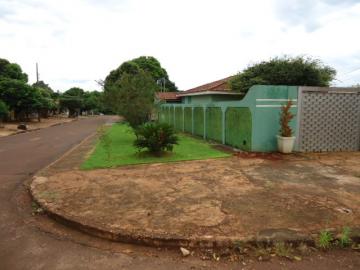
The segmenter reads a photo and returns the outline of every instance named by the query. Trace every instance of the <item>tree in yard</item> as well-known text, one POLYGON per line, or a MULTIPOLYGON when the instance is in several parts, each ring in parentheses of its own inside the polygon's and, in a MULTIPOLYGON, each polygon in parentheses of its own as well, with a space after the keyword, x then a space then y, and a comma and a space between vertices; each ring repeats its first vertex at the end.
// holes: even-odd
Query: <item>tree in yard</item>
POLYGON ((125 73, 121 76, 121 79, 105 92, 106 101, 113 111, 125 118, 132 128, 134 128, 150 120, 151 115, 154 107, 154 94, 157 89, 157 86, 151 75, 141 70, 138 74, 132 75, 125 73))
POLYGON ((17 80, 21 81, 25 83, 28 81, 28 77, 26 73, 23 73, 21 68, 18 64, 12 63, 5 59, 1 59, 0 57, 0 80, 6 79, 10 79, 17 80))
POLYGON ((143 71, 147 73, 152 77, 154 82, 161 80, 165 85, 165 91, 177 91, 177 88, 174 82, 170 81, 169 77, 166 70, 162 68, 160 62, 156 58, 149 56, 142 56, 123 63, 116 69, 110 72, 110 73, 106 78, 104 82, 104 90, 106 91, 112 87, 118 80, 120 80, 123 74, 135 75, 143 71))
POLYGON ((8 79, 2 79, 0 82, 0 98, 8 105, 9 109, 15 111, 15 118, 19 120, 23 120, 27 119, 29 114, 35 110, 38 105, 39 101, 39 97, 38 93, 34 89, 34 88, 20 80, 8 79))
POLYGON ((55 101, 52 97, 50 92, 46 89, 43 88, 33 87, 35 92, 34 94, 35 96, 35 101, 36 101, 33 105, 34 109, 36 109, 38 114, 38 119, 40 122, 40 117, 47 118, 48 118, 50 110, 51 111, 53 111, 57 109, 57 105, 55 101))
POLYGON ((97 114, 100 112, 104 112, 103 97, 103 93, 101 92, 95 91, 93 91, 89 92, 85 92, 84 97, 83 111, 91 112, 97 114))
POLYGON ((59 100, 60 104, 60 107, 68 109, 69 113, 69 117, 75 117, 79 115, 80 114, 83 107, 84 100, 83 99, 84 93, 85 93, 83 89, 77 87, 73 87, 66 91, 62 94, 59 100))
POLYGON ((8 110, 8 106, 1 100, 0 101, 0 128, 3 127, 2 123, 3 119, 7 116, 9 112, 8 110))
POLYGON ((329 86, 331 81, 335 79, 336 71, 332 68, 323 64, 320 60, 303 57, 298 57, 292 58, 287 56, 280 58, 274 58, 269 61, 264 61, 250 66, 240 73, 233 77, 230 83, 232 90, 245 93, 254 85, 279 85, 302 86, 329 86))

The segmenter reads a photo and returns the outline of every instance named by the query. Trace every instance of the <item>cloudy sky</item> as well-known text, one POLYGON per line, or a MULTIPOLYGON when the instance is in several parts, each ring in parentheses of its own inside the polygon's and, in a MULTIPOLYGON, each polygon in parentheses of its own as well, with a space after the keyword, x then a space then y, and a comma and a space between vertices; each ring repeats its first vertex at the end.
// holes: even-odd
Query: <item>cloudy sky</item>
POLYGON ((360 82, 360 0, 254 0, 250 1, 230 0, 103 0, 0 0, 0 57, 19 64, 29 76, 30 82, 35 82, 35 63, 39 62, 40 78, 56 90, 63 91, 73 86, 80 86, 87 90, 98 89, 95 80, 104 79, 109 72, 125 61, 143 55, 155 56, 167 70, 171 79, 183 90, 231 75, 245 68, 248 64, 286 54, 291 56, 304 55, 319 58, 338 70, 336 85, 352 85, 360 82))

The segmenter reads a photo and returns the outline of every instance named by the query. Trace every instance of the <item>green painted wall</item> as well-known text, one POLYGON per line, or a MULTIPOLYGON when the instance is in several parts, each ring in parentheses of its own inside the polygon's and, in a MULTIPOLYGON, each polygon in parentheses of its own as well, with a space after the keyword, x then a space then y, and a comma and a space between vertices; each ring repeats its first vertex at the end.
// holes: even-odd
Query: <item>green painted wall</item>
POLYGON ((184 110, 184 126, 185 132, 192 133, 192 108, 190 107, 185 107, 184 110))
MULTIPOLYGON (((293 113, 297 114, 297 105, 298 87, 294 86, 275 86, 257 85, 250 88, 247 94, 240 100, 232 100, 233 97, 228 99, 224 95, 221 100, 216 101, 217 97, 211 95, 203 96, 192 96, 192 98, 187 100, 188 104, 182 103, 167 104, 161 105, 167 107, 183 107, 194 108, 194 135, 204 136, 204 113, 203 108, 211 108, 216 107, 216 110, 210 109, 207 113, 207 117, 206 122, 210 123, 205 130, 208 134, 204 137, 232 145, 238 145, 243 143, 244 139, 250 144, 239 146, 242 150, 268 152, 277 150, 277 145, 276 136, 279 132, 279 119, 281 108, 289 99, 293 100, 295 105, 292 109, 293 113), (237 126, 236 122, 225 123, 226 115, 225 111, 229 108, 247 108, 247 112, 243 111, 239 116, 244 125, 237 126), (222 129, 222 121, 224 121, 224 128, 221 133, 218 131, 222 129), (251 126, 248 120, 251 116, 251 126)), ((295 133, 297 130, 297 117, 290 123, 295 133)), ((191 123, 185 120, 184 124, 187 131, 191 133, 191 123)), ((173 123, 173 110, 171 108, 169 118, 170 122, 173 123)), ((236 112, 231 112, 228 114, 236 114, 236 112)), ((190 120, 190 117, 185 118, 190 120)), ((227 115, 229 117, 236 117, 227 115)))
POLYGON ((183 131, 183 108, 181 107, 176 107, 175 110, 175 126, 174 126, 176 131, 183 131))
POLYGON ((245 151, 250 151, 252 142, 251 143, 252 133, 252 121, 251 112, 249 108, 228 107, 226 111, 225 118, 225 142, 226 144, 245 151))
POLYGON ((200 96, 183 97, 184 102, 186 97, 187 98, 186 101, 189 104, 199 105, 211 103, 212 101, 212 96, 210 95, 198 95, 200 96), (190 98, 192 99, 189 99, 190 98))
POLYGON ((206 111, 206 138, 209 139, 220 142, 222 142, 222 113, 221 108, 217 107, 208 107, 206 111))
POLYGON ((170 107, 169 114, 169 121, 168 123, 173 126, 174 126, 174 107, 170 107))
POLYGON ((199 136, 203 136, 204 134, 204 111, 202 107, 195 107, 194 110, 194 134, 199 136))
POLYGON ((170 121, 170 107, 167 107, 167 110, 165 112, 165 119, 166 123, 168 123, 169 125, 170 121))
POLYGON ((237 101, 241 100, 243 96, 233 95, 213 95, 212 98, 212 102, 229 101, 237 101))

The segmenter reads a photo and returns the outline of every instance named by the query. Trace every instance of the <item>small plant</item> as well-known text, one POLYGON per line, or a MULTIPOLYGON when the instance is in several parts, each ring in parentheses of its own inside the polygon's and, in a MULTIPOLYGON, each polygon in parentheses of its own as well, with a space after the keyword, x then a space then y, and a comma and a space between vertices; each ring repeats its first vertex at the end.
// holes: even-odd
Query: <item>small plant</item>
POLYGON ((282 106, 280 118, 280 135, 283 137, 292 137, 293 133, 293 132, 290 126, 289 125, 290 121, 294 118, 295 115, 290 111, 291 107, 293 104, 291 100, 289 100, 286 105, 282 106))
POLYGON ((333 236, 332 235, 329 231, 325 230, 324 230, 320 232, 319 237, 317 242, 317 246, 320 248, 325 250, 330 248, 333 240, 333 236))
POLYGON ((276 255, 280 257, 292 258, 292 253, 293 251, 292 246, 287 244, 283 242, 276 242, 274 246, 276 255))
POLYGON ((169 124, 163 123, 153 122, 149 122, 138 127, 135 131, 136 139, 134 142, 134 146, 138 148, 140 152, 142 148, 146 148, 152 154, 159 156, 165 151, 173 151, 173 144, 178 144, 178 138, 175 134, 173 128, 169 124))
POLYGON ((108 160, 110 160, 111 156, 111 145, 112 141, 109 135, 108 129, 103 126, 99 129, 99 137, 100 143, 103 147, 106 153, 107 159, 108 160))
POLYGON ((344 227, 342 231, 341 235, 339 239, 339 242, 340 246, 344 248, 345 247, 349 246, 351 244, 351 240, 350 236, 351 230, 349 227, 344 227))

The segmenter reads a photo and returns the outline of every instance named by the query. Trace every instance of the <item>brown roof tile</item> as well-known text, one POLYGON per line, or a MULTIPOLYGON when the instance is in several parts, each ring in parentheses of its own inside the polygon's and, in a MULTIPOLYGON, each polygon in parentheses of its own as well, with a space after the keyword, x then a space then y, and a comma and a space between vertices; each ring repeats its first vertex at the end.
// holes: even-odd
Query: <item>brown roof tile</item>
POLYGON ((180 98, 178 97, 177 96, 178 92, 156 92, 156 98, 160 100, 177 100, 180 98))
POLYGON ((210 91, 229 91, 231 90, 228 82, 234 76, 231 76, 226 78, 209 83, 203 85, 184 91, 183 91, 178 94, 185 94, 201 92, 210 91))

